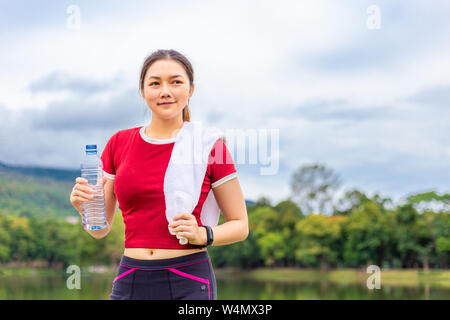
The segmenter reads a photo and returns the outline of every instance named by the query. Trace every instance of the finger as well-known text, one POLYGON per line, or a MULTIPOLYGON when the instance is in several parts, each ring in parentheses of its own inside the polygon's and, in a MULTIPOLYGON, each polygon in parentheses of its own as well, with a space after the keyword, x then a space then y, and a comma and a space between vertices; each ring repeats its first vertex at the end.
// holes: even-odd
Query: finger
POLYGON ((184 223, 185 219, 181 219, 175 220, 175 217, 172 222, 169 223, 169 227, 172 227, 173 228, 180 225, 184 223))
POLYGON ((92 188, 85 186, 79 185, 75 187, 74 187, 72 191, 73 192, 82 192, 80 193, 88 195, 92 195, 94 194, 94 190, 92 188))
POLYGON ((79 190, 86 193, 91 194, 95 193, 94 192, 93 188, 86 185, 76 184, 73 189, 74 190, 79 190))
POLYGON ((185 212, 184 212, 177 214, 174 218, 174 220, 185 219, 189 219, 192 215, 192 214, 185 212))
POLYGON ((182 237, 187 239, 188 241, 192 241, 194 238, 193 234, 190 232, 180 232, 176 234, 178 239, 182 237))
POLYGON ((172 235, 176 235, 176 234, 173 230, 173 229, 169 227, 168 230, 169 228, 169 233, 172 235))
POLYGON ((175 228, 172 228, 172 231, 178 234, 180 232, 191 232, 193 231, 193 227, 191 226, 182 225, 175 228))
POLYGON ((169 222, 169 227, 175 228, 175 227, 183 225, 189 226, 193 226, 195 222, 191 219, 179 219, 170 223, 169 222))
POLYGON ((80 177, 77 177, 75 181, 76 183, 83 184, 88 184, 88 180, 84 178, 80 177))
POLYGON ((75 196, 88 200, 93 199, 93 194, 89 194, 79 190, 74 190, 72 193, 73 196, 75 196))
POLYGON ((195 218, 192 214, 188 213, 181 213, 174 217, 173 222, 172 220, 173 226, 176 226, 182 224, 192 224, 192 223, 195 219, 195 218))
POLYGON ((87 202, 90 200, 77 196, 72 196, 72 202, 87 202))

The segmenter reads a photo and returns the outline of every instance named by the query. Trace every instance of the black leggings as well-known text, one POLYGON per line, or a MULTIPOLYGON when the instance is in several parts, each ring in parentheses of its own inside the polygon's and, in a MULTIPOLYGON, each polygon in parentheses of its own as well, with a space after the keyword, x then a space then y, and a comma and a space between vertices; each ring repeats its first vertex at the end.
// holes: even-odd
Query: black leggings
POLYGON ((174 299, 203 300, 217 300, 217 295, 216 282, 214 273, 210 259, 206 250, 201 252, 173 258, 156 260, 143 260, 131 258, 127 256, 123 256, 120 263, 117 276, 113 282, 112 292, 110 296, 110 300, 122 300, 126 299, 141 300, 170 300, 174 299))

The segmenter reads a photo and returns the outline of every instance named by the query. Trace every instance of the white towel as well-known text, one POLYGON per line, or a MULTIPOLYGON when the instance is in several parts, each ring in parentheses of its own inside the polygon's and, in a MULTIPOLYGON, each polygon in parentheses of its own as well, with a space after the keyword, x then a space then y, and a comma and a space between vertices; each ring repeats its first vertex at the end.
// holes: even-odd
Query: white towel
MULTIPOLYGON (((226 144, 226 137, 220 129, 213 127, 203 127, 201 122, 197 121, 189 122, 185 121, 176 138, 164 180, 164 189, 166 208, 166 216, 168 223, 172 222, 174 217, 182 212, 192 213, 196 206, 200 198, 201 190, 208 164, 209 155, 215 143, 219 138, 226 144)), ((200 218, 203 225, 217 225, 219 220, 220 210, 211 188, 203 205, 200 218)), ((187 244, 187 239, 177 236, 181 244, 187 244)))

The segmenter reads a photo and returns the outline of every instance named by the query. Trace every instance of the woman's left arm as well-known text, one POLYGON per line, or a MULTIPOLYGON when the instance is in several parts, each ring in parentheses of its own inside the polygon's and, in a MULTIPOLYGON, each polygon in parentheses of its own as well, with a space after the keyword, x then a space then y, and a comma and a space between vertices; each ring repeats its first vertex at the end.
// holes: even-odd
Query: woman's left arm
MULTIPOLYGON (((216 246, 229 244, 245 240, 249 234, 248 223, 247 210, 243 194, 237 177, 236 177, 214 188, 213 191, 216 201, 225 218, 226 222, 220 225, 215 226, 211 226, 214 238, 212 245, 216 246)), ((199 245, 206 243, 207 236, 206 229, 198 226, 194 216, 187 213, 181 213, 174 217, 174 221, 168 225, 175 233, 188 239, 189 243, 199 245)))
POLYGON ((247 210, 241 187, 237 177, 236 177, 214 188, 213 191, 215 198, 225 218, 226 222, 220 225, 210 227, 213 229, 214 240, 212 245, 216 246, 230 244, 236 242, 245 240, 249 234, 247 210))

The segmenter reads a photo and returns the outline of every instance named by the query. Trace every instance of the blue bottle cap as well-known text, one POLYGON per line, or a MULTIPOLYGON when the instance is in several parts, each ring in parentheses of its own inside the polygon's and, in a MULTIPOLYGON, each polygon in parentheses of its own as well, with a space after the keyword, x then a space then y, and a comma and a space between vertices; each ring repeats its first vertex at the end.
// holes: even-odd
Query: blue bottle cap
POLYGON ((93 145, 86 145, 86 151, 96 151, 97 149, 97 145, 95 144, 93 145))

